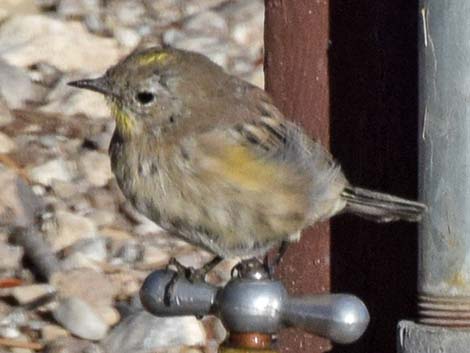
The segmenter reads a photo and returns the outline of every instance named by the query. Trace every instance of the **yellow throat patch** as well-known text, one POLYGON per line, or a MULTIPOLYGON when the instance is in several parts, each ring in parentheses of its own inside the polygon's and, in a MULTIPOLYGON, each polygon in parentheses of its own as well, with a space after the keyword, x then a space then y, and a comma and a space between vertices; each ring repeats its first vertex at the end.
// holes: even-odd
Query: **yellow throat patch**
POLYGON ((134 118, 133 118, 117 104, 113 102, 109 102, 111 113, 114 118, 116 122, 116 126, 122 134, 126 135, 130 135, 132 133, 134 126, 134 118))

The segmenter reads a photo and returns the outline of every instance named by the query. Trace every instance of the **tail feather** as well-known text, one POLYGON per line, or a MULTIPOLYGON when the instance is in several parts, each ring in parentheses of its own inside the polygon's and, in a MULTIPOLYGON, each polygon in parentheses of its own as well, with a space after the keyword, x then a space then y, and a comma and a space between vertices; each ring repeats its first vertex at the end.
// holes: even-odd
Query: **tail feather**
POLYGON ((365 218, 373 220, 377 222, 388 222, 398 220, 402 220, 412 222, 416 222, 421 220, 423 214, 426 210, 426 206, 422 203, 411 201, 387 194, 356 187, 347 186, 341 195, 346 202, 346 206, 345 211, 353 213, 365 218))

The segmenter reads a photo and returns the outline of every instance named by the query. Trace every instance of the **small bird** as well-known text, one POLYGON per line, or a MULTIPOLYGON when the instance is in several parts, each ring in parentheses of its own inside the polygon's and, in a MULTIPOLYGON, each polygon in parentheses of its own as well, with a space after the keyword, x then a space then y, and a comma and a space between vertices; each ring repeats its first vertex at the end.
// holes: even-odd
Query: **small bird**
POLYGON ((250 258, 264 255, 272 248, 281 244, 298 240, 302 229, 342 212, 349 212, 379 222, 402 220, 414 222, 419 221, 425 209, 423 204, 350 185, 333 157, 298 126, 285 118, 265 91, 227 73, 220 67, 201 54, 169 48, 150 48, 136 51, 111 68, 102 77, 69 82, 73 86, 98 92, 105 96, 117 125, 109 147, 112 169, 123 193, 137 209, 170 233, 192 244, 206 249, 220 258, 250 258))

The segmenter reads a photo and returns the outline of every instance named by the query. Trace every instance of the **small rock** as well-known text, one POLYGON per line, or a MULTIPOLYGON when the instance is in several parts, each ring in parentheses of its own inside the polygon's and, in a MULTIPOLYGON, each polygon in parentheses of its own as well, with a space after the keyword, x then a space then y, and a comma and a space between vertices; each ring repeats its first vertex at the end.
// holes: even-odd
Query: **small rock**
POLYGON ((103 12, 92 12, 94 13, 89 13, 85 16, 84 21, 84 23, 87 29, 92 33, 97 35, 106 36, 110 34, 110 31, 107 25, 104 20, 104 16, 103 12))
POLYGON ((93 222, 87 218, 67 211, 58 211, 56 214, 57 230, 56 234, 52 234, 48 233, 47 236, 51 243, 54 250, 59 250, 72 244, 81 239, 93 238, 97 236, 97 229, 93 222))
POLYGON ((216 35, 221 37, 228 34, 228 26, 226 21, 223 16, 214 11, 205 11, 194 15, 184 22, 183 29, 187 32, 191 33, 196 32, 203 34, 216 35))
POLYGON ((121 247, 118 251, 117 255, 123 262, 128 263, 134 263, 139 261, 143 258, 144 249, 141 244, 136 243, 138 242, 132 241, 126 241, 121 247))
POLYGON ((80 166, 82 171, 85 175, 86 179, 93 185, 98 187, 105 186, 108 182, 113 176, 110 165, 110 161, 108 155, 95 151, 86 151, 81 157, 80 162, 80 166))
POLYGON ((114 195, 108 191, 104 190, 100 188, 91 188, 88 194, 90 200, 91 206, 97 209, 104 209, 115 212, 116 208, 116 201, 114 195))
POLYGON ((131 315, 119 323, 109 334, 103 342, 104 347, 108 353, 141 353, 182 346, 201 346, 205 344, 206 340, 206 334, 202 323, 195 318, 190 316, 180 317, 156 317, 145 311, 140 311, 131 315))
POLYGON ((113 1, 108 9, 111 13, 112 10, 114 20, 122 26, 130 27, 137 26, 141 24, 142 18, 145 15, 146 9, 143 3, 133 1, 126 0, 122 1, 113 1))
POLYGON ((19 177, 13 172, 9 170, 0 170, 0 184, 2 187, 2 191, 0 194, 0 224, 11 226, 19 226, 26 227, 34 223, 36 216, 40 213, 44 206, 43 201, 34 193, 32 189, 23 179, 19 177))
POLYGON ((76 269, 77 270, 59 272, 53 275, 50 283, 57 289, 59 296, 63 298, 73 297, 79 298, 96 308, 102 306, 111 306, 113 302, 114 297, 118 292, 117 288, 116 288, 108 277, 101 273, 86 268, 76 269))
POLYGON ((44 341, 48 342, 53 341, 60 337, 65 337, 69 336, 69 332, 61 327, 57 325, 53 324, 48 324, 44 326, 43 326, 41 330, 41 336, 44 341))
POLYGON ((105 124, 100 132, 90 135, 86 136, 84 141, 82 147, 87 148, 94 150, 99 150, 107 153, 110 142, 114 129, 115 124, 114 120, 110 121, 105 124))
POLYGON ((77 18, 85 16, 88 12, 99 12, 100 0, 61 0, 57 8, 57 13, 61 16, 68 18, 77 18))
POLYGON ((179 254, 176 256, 176 260, 186 267, 200 268, 201 267, 210 260, 212 255, 206 252, 199 249, 198 249, 194 251, 191 251, 179 254))
POLYGON ((32 80, 39 83, 44 86, 49 88, 54 86, 62 76, 62 72, 54 66, 46 62, 38 62, 29 67, 29 74, 32 80))
POLYGON ((116 297, 123 300, 136 295, 139 291, 142 283, 140 279, 135 276, 135 274, 128 272, 120 272, 122 273, 109 274, 109 279, 113 284, 114 287, 117 288, 117 293, 116 297))
POLYGON ((238 43, 242 45, 248 50, 262 47, 264 20, 264 6, 263 1, 255 0, 241 0, 235 1, 226 2, 221 10, 221 14, 226 17, 231 27, 232 36, 238 43))
POLYGON ((84 191, 84 187, 78 183, 55 179, 51 181, 51 186, 54 193, 56 195, 62 199, 68 199, 72 197, 75 197, 84 191))
POLYGON ((211 327, 212 335, 216 342, 221 343, 226 339, 227 335, 227 331, 223 324, 222 324, 221 320, 216 317, 210 317, 209 320, 210 320, 209 324, 211 327))
POLYGON ((157 268, 158 267, 167 264, 170 258, 168 252, 152 246, 146 246, 144 249, 143 263, 147 264, 151 264, 157 268))
POLYGON ((23 305, 31 302, 47 294, 52 293, 55 291, 54 287, 50 285, 46 284, 33 284, 31 285, 21 286, 13 288, 11 294, 20 305, 23 305))
POLYGON ((121 45, 128 48, 132 48, 136 47, 139 43, 141 39, 141 36, 135 31, 129 28, 121 27, 117 27, 113 32, 114 36, 119 43, 121 45))
POLYGON ((7 324, 5 325, 0 325, 0 337, 16 339, 21 336, 21 333, 16 324, 7 324))
POLYGON ((66 256, 61 263, 63 271, 70 271, 80 269, 89 269, 98 272, 100 272, 102 269, 101 265, 94 260, 92 260, 85 255, 81 253, 73 253, 73 254, 66 256))
POLYGON ((90 260, 98 262, 105 262, 107 255, 107 248, 106 239, 103 237, 92 238, 82 239, 74 243, 69 250, 70 255, 76 253, 80 253, 90 260))
POLYGON ((108 306, 102 306, 95 308, 95 310, 101 317, 107 325, 111 327, 118 323, 120 319, 120 315, 118 311, 114 307, 108 306))
MULTIPOLYGON (((33 353, 35 352, 31 349, 18 347, 12 347, 10 349, 12 353, 33 353)), ((30 342, 30 338, 24 334, 20 334, 15 340, 26 343, 30 342)))
POLYGON ((14 150, 16 146, 14 141, 4 133, 0 132, 0 154, 7 154, 14 150))
POLYGON ((7 125, 13 121, 14 119, 13 115, 11 113, 10 109, 9 109, 5 100, 3 96, 0 93, 0 127, 3 126, 7 125))
POLYGON ((58 307, 53 312, 54 318, 65 328, 78 337, 90 340, 100 340, 104 338, 108 330, 108 326, 92 308, 91 306, 84 301, 76 297, 70 297, 61 301, 58 307))
POLYGON ((60 0, 35 0, 35 2, 41 9, 46 10, 50 10, 56 7, 58 4, 60 0))
POLYGON ((49 186, 51 185, 53 180, 68 181, 72 180, 73 176, 73 168, 71 164, 60 158, 50 160, 44 164, 33 167, 29 170, 29 174, 31 181, 44 185, 49 186))
POLYGON ((116 217, 116 213, 106 210, 94 210, 89 215, 90 219, 99 227, 109 225, 113 223, 116 217))
POLYGON ((172 46, 176 48, 198 52, 207 56, 214 62, 223 67, 227 67, 230 52, 234 50, 233 46, 226 42, 215 36, 203 35, 199 35, 192 33, 188 34, 175 30, 164 32, 163 39, 165 44, 172 46))
POLYGON ((98 353, 96 352, 104 353, 95 349, 100 347, 89 341, 80 339, 70 336, 60 337, 47 344, 44 350, 44 353, 98 353))
POLYGON ((136 226, 134 230, 136 234, 140 236, 144 236, 150 234, 155 234, 160 233, 165 231, 155 223, 147 219, 144 220, 144 221, 136 226))
POLYGON ((11 270, 20 268, 22 259, 24 253, 23 248, 19 246, 15 246, 4 243, 0 243, 0 270, 11 270))
POLYGON ((24 108, 28 102, 39 102, 43 100, 45 96, 46 90, 42 87, 32 82, 27 72, 20 68, 9 64, 0 58, 0 93, 5 100, 7 106, 11 109, 15 109, 24 108))
POLYGON ((117 43, 114 39, 103 38, 90 34, 81 23, 73 22, 66 22, 43 15, 14 16, 0 27, 0 41, 2 48, 8 48, 2 55, 5 60, 11 64, 22 67, 26 67, 39 62, 47 62, 63 71, 83 70, 85 68, 90 71, 103 71, 117 62, 120 55, 117 43))
MULTIPOLYGON (((39 110, 50 113, 59 113, 72 116, 72 115, 83 114, 90 118, 99 119, 109 117, 110 113, 105 101, 104 97, 92 92, 75 88, 67 85, 67 82, 78 78, 77 77, 65 75, 47 97, 48 104, 41 107, 39 110)), ((98 76, 98 74, 94 75, 86 75, 89 76, 98 76)))

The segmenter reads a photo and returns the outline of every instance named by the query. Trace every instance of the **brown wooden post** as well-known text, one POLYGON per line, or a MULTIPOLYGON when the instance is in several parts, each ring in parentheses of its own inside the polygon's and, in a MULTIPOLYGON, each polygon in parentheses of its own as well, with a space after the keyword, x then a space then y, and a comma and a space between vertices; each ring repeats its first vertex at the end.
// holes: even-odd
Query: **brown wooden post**
MULTIPOLYGON (((295 1, 277 0, 266 0, 265 59, 266 87, 286 116, 298 122, 325 146, 329 144, 329 88, 327 58, 328 38, 328 0, 299 0, 295 1)), ((327 292, 330 288, 330 256, 330 248, 329 227, 327 223, 322 223, 305 232, 300 243, 291 245, 283 260, 279 269, 279 275, 291 293, 296 294, 327 292)), ((303 352, 314 353, 325 352, 331 348, 330 342, 296 330, 287 330, 281 333, 279 341, 282 352, 297 353, 303 352)))
MULTIPOLYGON (((417 152, 417 51, 416 47, 418 8, 418 0, 354 0, 266 0, 265 56, 266 87, 287 116, 299 122, 326 146, 331 141, 332 150, 352 183, 412 198, 416 196, 417 152)), ((396 326, 399 320, 415 315, 417 239, 415 225, 400 223, 379 225, 349 216, 338 216, 332 223, 332 236, 327 224, 321 224, 305 232, 301 242, 290 248, 280 268, 280 276, 293 294, 329 291, 354 293, 364 300, 371 313, 371 323, 364 337, 352 345, 334 347, 334 353, 395 352, 396 326)), ((299 332, 288 331, 281 334, 280 345, 283 353, 324 352, 330 348, 329 342, 299 332)))

